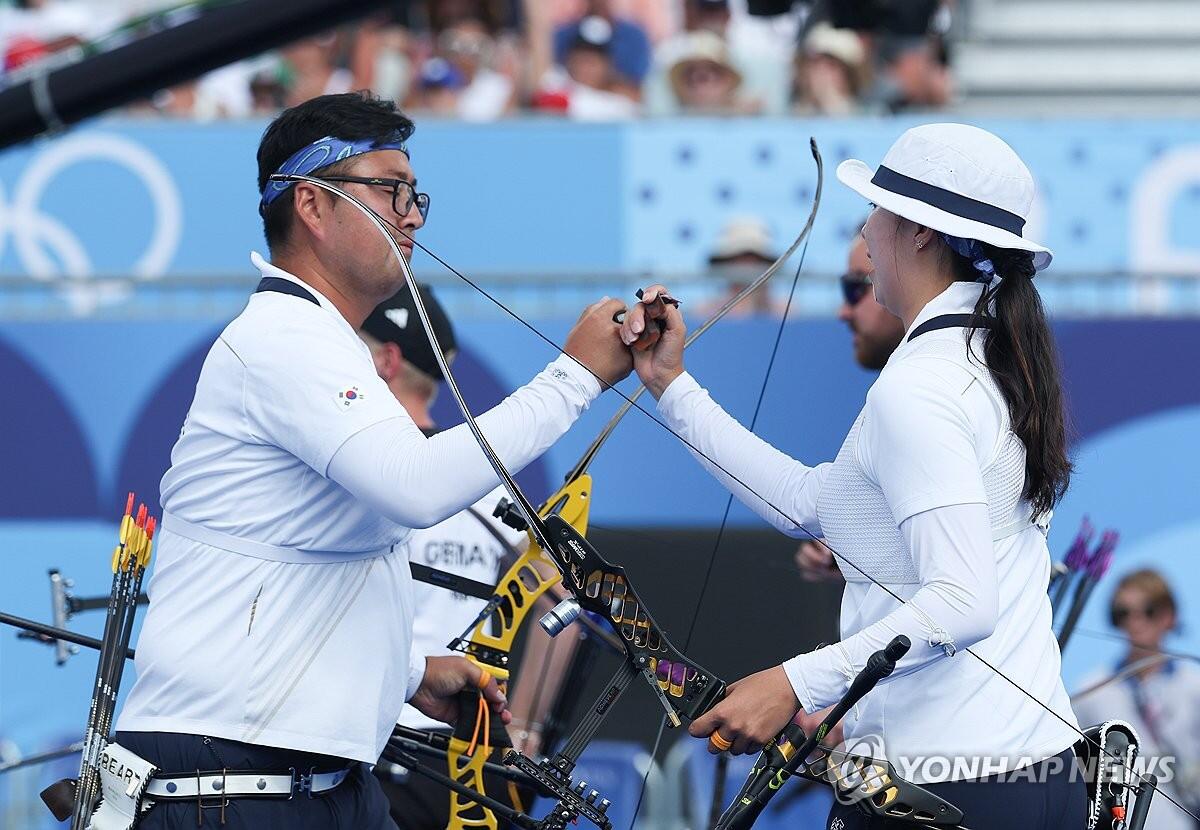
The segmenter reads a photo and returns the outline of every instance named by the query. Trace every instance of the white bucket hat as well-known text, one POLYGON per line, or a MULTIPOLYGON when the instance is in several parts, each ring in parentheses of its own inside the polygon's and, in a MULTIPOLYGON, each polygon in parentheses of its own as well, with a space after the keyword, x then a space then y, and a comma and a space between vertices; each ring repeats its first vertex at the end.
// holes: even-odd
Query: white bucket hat
POLYGON ((1053 255, 1049 249, 1022 236, 1036 190, 1031 173, 1012 148, 994 134, 972 126, 948 123, 924 125, 907 130, 889 149, 878 169, 873 172, 863 161, 845 160, 837 168, 837 179, 881 208, 917 223, 952 236, 981 241, 1001 248, 1031 251, 1034 255, 1034 268, 1039 271, 1050 265, 1053 255))

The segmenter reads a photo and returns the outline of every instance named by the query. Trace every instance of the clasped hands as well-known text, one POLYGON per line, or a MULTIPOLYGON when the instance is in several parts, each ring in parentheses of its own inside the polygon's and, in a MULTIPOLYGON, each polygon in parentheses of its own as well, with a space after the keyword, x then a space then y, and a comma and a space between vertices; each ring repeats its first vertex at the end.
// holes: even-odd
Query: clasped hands
POLYGON ((682 356, 686 330, 681 313, 665 287, 657 284, 644 289, 640 300, 629 309, 621 300, 605 297, 585 310, 567 337, 563 351, 588 368, 602 383, 611 386, 621 381, 634 369, 656 399, 684 369, 682 356))

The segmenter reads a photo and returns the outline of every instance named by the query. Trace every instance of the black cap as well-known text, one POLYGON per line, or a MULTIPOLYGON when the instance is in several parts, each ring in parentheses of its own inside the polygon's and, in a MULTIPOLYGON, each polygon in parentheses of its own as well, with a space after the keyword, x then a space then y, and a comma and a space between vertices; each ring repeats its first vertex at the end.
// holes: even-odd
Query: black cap
MULTIPOLYGON (((438 381, 444 379, 424 330, 408 285, 398 293, 375 308, 362 325, 362 330, 376 340, 398 344, 404 360, 438 381)), ((421 297, 428 312, 437 340, 444 352, 455 351, 457 347, 453 326, 444 310, 433 294, 431 287, 426 284, 420 284, 421 297)))

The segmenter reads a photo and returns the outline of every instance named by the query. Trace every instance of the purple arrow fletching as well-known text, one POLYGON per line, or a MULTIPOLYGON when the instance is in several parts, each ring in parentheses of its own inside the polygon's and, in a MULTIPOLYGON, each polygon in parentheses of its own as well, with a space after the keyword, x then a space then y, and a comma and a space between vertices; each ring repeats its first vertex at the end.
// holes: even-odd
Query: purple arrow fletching
POLYGON ((1103 577, 1109 568, 1113 559, 1115 549, 1119 540, 1119 533, 1114 530, 1105 530, 1101 540, 1087 566, 1088 575, 1092 579, 1097 581, 1103 577))
POLYGON ((1077 571, 1086 567, 1089 561, 1088 546, 1094 534, 1094 528, 1086 515, 1074 540, 1065 557, 1065 563, 1070 571, 1077 571))

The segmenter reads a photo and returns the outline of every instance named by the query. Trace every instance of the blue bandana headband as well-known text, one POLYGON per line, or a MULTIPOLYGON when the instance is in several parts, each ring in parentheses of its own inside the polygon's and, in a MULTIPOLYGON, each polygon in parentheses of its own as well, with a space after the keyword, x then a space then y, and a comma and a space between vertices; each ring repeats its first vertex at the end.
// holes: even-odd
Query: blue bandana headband
MULTIPOLYGON (((409 152, 403 140, 398 138, 388 141, 377 142, 371 139, 359 140, 345 140, 331 136, 326 136, 297 151, 282 164, 274 175, 308 175, 316 170, 354 156, 380 150, 399 150, 408 156, 409 152)), ((263 190, 260 206, 261 211, 296 182, 280 181, 268 178, 263 190)))
POLYGON ((939 234, 952 250, 971 261, 974 268, 980 272, 977 281, 988 283, 996 274, 994 264, 984 253, 982 243, 977 240, 962 238, 939 232, 939 234))

